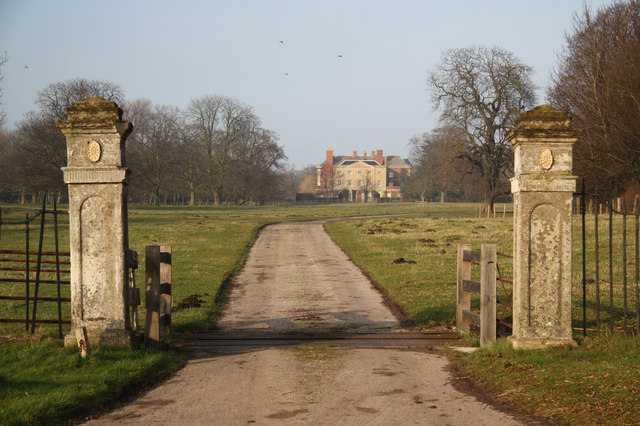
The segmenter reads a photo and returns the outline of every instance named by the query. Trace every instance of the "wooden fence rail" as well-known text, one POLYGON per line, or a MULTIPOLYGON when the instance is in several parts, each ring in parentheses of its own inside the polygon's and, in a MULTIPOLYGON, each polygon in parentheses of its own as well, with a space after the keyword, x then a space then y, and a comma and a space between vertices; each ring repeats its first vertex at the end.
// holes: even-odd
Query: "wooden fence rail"
POLYGON ((470 244, 460 244, 458 248, 457 267, 457 300, 456 321, 457 331, 468 331, 471 324, 480 328, 480 345, 485 346, 496 339, 496 281, 497 249, 495 244, 481 244, 481 250, 471 250, 470 244), (471 293, 480 294, 481 303, 479 315, 471 311, 471 293), (480 264, 480 281, 471 281, 471 268, 473 263, 480 264))

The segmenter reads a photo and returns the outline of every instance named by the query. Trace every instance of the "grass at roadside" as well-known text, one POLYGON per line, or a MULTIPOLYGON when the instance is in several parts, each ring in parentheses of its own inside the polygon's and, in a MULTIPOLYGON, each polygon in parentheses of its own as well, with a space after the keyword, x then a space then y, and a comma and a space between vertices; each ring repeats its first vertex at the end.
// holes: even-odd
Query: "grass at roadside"
POLYGON ((514 351, 506 340, 500 340, 488 348, 479 350, 472 354, 462 356, 465 369, 473 374, 475 380, 485 385, 498 400, 514 403, 528 411, 555 422, 574 424, 638 424, 640 418, 640 339, 617 336, 612 338, 605 338, 584 341, 578 348, 562 347, 539 351, 514 351))
POLYGON ((168 351, 149 351, 118 348, 96 347, 89 359, 79 362, 76 348, 64 348, 56 341, 45 339, 31 344, 0 346, 0 359, 2 363, 0 378, 0 423, 8 425, 15 424, 55 424, 66 423, 71 419, 100 411, 105 403, 130 394, 137 389, 154 383, 176 370, 183 362, 185 355, 168 351))
MULTIPOLYGON (((326 228, 331 236, 363 271, 371 277, 408 316, 417 325, 454 327, 456 300, 456 270, 457 246, 461 243, 470 243, 473 248, 480 248, 481 243, 496 243, 500 252, 512 253, 512 222, 511 218, 501 219, 473 218, 474 206, 470 204, 440 205, 432 204, 423 217, 417 218, 408 217, 376 218, 328 222, 326 228)), ((511 260, 500 258, 499 262, 502 275, 511 276, 511 260)))

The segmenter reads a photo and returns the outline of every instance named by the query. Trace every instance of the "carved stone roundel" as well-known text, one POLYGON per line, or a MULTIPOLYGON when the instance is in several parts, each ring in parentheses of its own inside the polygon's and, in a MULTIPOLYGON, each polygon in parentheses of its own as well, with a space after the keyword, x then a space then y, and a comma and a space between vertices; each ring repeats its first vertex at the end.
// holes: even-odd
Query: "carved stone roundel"
POLYGON ((545 170, 549 170, 552 166, 554 162, 553 154, 552 153, 549 149, 545 149, 540 153, 539 162, 540 167, 545 170))
POLYGON ((102 148, 99 142, 93 140, 88 143, 87 148, 87 156, 90 161, 94 163, 98 162, 101 158, 102 148))

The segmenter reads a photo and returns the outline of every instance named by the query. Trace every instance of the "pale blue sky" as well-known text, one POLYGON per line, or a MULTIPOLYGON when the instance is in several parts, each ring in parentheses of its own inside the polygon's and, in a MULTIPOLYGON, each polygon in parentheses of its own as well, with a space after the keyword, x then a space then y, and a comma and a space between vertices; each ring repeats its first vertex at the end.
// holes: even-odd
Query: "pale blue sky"
MULTIPOLYGON (((264 127, 277 132, 291 164, 299 168, 324 161, 325 149, 333 149, 337 155, 381 149, 387 154, 408 155, 407 142, 412 135, 438 127, 438 113, 433 111, 426 85, 426 72, 435 66, 446 49, 480 45, 506 48, 535 69, 534 82, 539 86, 538 103, 544 103, 544 91, 575 12, 583 9, 583 0, 483 0, 418 1, 398 0, 281 0, 275 1, 241 0, 179 1, 0 0, 0 52, 7 52, 10 59, 4 68, 3 106, 11 126, 22 118, 24 113, 33 109, 37 91, 51 83, 78 77, 109 80, 122 86, 127 99, 148 98, 155 103, 185 107, 190 99, 208 94, 232 96, 254 107, 264 127)), ((593 8, 608 4, 611 0, 587 0, 593 8)))

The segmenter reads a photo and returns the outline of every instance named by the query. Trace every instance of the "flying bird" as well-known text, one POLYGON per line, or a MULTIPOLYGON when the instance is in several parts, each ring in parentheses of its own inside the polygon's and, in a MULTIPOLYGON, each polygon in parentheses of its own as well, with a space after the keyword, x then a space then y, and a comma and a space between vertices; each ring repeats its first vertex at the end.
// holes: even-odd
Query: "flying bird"
POLYGON ((280 40, 279 42, 280 44, 284 44, 283 40, 280 40))
POLYGON ((340 54, 337 56, 340 58, 344 57, 340 54))
POLYGON ((28 65, 25 65, 24 67, 25 69, 29 69, 28 65))

